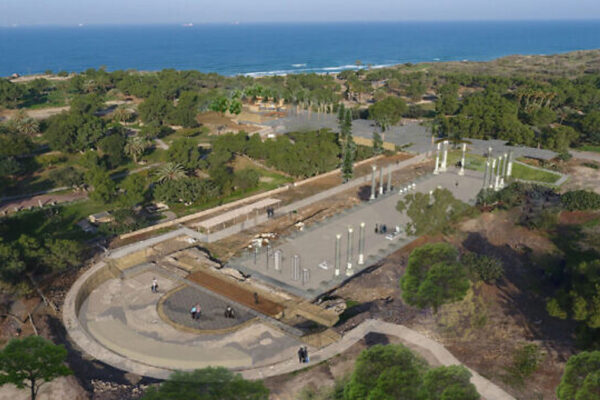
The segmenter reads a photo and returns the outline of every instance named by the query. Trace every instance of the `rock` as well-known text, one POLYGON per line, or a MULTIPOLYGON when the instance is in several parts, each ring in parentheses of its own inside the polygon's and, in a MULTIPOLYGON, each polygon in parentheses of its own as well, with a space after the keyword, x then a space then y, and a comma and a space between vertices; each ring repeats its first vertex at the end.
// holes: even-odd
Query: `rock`
POLYGON ((125 379, 133 385, 136 385, 142 378, 141 376, 134 373, 129 372, 124 375, 125 379))
POLYGON ((224 267, 219 270, 220 272, 233 278, 239 281, 245 281, 246 277, 239 271, 235 269, 231 268, 226 268, 224 267))
POLYGON ((344 299, 338 298, 340 299, 335 299, 323 301, 320 305, 322 307, 326 310, 329 310, 334 312, 339 315, 340 315, 345 311, 347 307, 346 303, 344 299))

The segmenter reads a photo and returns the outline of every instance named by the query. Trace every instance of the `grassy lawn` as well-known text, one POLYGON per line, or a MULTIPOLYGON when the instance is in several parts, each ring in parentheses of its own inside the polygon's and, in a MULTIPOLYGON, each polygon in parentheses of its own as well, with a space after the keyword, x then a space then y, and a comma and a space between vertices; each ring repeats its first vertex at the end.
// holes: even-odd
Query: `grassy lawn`
MULTIPOLYGON (((516 163, 513 163, 512 173, 512 177, 516 179, 546 183, 553 183, 559 179, 560 175, 546 170, 542 171, 531 167, 516 163)), ((486 158, 482 156, 473 154, 466 154, 465 161, 465 168, 481 172, 485 172, 485 162, 486 158)), ((448 153, 448 165, 454 165, 461 160, 461 151, 453 151, 448 153)))
POLYGON ((560 175, 547 171, 541 171, 521 164, 513 163, 513 172, 512 174, 515 178, 529 181, 533 181, 547 183, 553 183, 557 181, 560 177, 560 175))
POLYGON ((586 145, 575 149, 580 151, 599 152, 600 154, 600 146, 588 145, 586 145))

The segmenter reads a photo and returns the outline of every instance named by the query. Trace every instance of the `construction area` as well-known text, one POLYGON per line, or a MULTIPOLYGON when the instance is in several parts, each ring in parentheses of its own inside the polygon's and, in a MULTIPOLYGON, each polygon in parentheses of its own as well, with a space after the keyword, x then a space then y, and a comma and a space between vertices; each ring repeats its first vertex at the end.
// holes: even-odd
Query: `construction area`
POLYGON ((397 202, 405 195, 416 192, 428 193, 438 188, 449 189, 458 199, 472 203, 482 184, 480 173, 470 172, 462 176, 452 167, 445 174, 432 175, 432 166, 425 156, 397 156, 392 160, 384 159, 362 166, 357 178, 342 185, 328 181, 340 178, 331 174, 310 184, 290 188, 232 208, 226 208, 179 224, 159 236, 139 235, 129 244, 110 250, 104 259, 78 279, 67 295, 63 316, 69 333, 77 344, 97 359, 121 369, 156 378, 166 378, 173 369, 194 369, 216 364, 237 370, 261 367, 293 358, 297 348, 303 344, 312 352, 338 342, 342 336, 333 329, 346 304, 320 300, 321 296, 413 240, 404 230, 409 218, 395 209, 397 202), (197 318, 191 318, 190 309, 197 306, 202 310, 197 318), (228 307, 234 311, 235 318, 224 315, 228 307), (158 292, 150 290, 153 282, 158 282, 158 292), (291 196, 292 191, 303 191, 303 196, 291 196))

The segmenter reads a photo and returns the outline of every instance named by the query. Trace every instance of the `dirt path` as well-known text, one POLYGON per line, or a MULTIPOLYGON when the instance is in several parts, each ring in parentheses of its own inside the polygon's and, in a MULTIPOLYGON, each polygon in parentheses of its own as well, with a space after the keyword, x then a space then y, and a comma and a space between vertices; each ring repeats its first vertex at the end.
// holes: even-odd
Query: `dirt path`
MULTIPOLYGON (((452 365, 462 365, 443 345, 405 326, 372 319, 368 319, 344 335, 340 341, 319 350, 310 355, 311 363, 320 363, 344 352, 369 334, 376 333, 398 337, 408 343, 417 347, 419 353, 430 353, 439 364, 447 366, 452 365)), ((304 369, 305 365, 298 363, 297 359, 294 357, 286 361, 269 366, 242 371, 242 375, 247 379, 260 379, 292 372, 304 369)), ((471 381, 485 400, 509 400, 514 398, 499 387, 471 369, 472 376, 471 381)))
POLYGON ((0 213, 6 213, 8 214, 16 212, 19 210, 26 209, 30 207, 39 207, 54 203, 61 203, 70 202, 87 198, 87 192, 78 191, 80 192, 73 192, 65 194, 48 194, 40 195, 18 200, 9 201, 0 205, 0 213))

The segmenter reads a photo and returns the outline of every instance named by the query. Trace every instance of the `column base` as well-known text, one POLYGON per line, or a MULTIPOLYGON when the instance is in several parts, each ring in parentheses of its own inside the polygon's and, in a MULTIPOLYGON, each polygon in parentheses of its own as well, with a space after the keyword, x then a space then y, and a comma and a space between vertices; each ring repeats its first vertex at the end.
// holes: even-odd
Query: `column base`
POLYGON ((340 276, 340 271, 339 269, 335 269, 334 274, 335 278, 336 277, 340 276))
POLYGON ((463 176, 464 176, 465 172, 464 173, 464 169, 460 169, 462 170, 459 170, 458 175, 463 176))
POLYGON ((346 276, 352 276, 354 274, 352 269, 350 268, 346 270, 346 276))
POLYGON ((364 256, 363 254, 359 254, 358 263, 359 265, 363 265, 364 263, 364 256))

